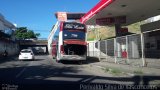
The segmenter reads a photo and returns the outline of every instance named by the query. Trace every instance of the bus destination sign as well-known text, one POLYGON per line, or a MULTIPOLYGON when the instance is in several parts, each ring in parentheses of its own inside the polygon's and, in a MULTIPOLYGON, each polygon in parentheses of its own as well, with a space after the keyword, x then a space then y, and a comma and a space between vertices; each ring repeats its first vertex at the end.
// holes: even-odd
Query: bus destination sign
POLYGON ((69 30, 84 30, 85 28, 86 27, 82 24, 76 23, 64 23, 64 27, 63 25, 64 29, 69 30))

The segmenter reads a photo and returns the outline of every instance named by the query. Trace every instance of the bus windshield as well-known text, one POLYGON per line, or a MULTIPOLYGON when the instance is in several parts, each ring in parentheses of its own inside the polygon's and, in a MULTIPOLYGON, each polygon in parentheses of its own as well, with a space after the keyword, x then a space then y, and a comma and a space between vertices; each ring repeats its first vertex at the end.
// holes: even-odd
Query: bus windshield
POLYGON ((79 23, 65 22, 63 25, 63 38, 64 40, 68 39, 72 39, 85 40, 85 33, 86 35, 85 29, 86 29, 84 24, 79 23))
POLYGON ((76 31, 68 30, 64 30, 63 33, 63 38, 64 40, 68 39, 72 39, 85 40, 85 32, 81 31, 76 31))

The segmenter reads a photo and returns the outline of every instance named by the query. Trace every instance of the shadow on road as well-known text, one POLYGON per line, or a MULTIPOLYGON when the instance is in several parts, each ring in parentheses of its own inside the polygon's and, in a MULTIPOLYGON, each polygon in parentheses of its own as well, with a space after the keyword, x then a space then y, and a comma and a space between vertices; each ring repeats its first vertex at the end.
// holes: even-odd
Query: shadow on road
POLYGON ((32 61, 41 61, 46 59, 27 59, 25 60, 18 60, 21 61, 25 61, 23 62, 32 61))
POLYGON ((50 55, 48 53, 35 53, 36 56, 43 56, 50 55))
POLYGON ((96 57, 89 57, 88 55, 87 60, 86 62, 88 63, 86 64, 91 63, 99 62, 99 59, 96 57))
POLYGON ((79 65, 79 61, 75 60, 77 61, 74 61, 62 60, 60 63, 68 65, 79 65))
MULTIPOLYGON (((13 79, 14 73, 10 74, 11 70, 12 72, 18 70, 19 70, 23 67, 1 68, 0 71, 1 74, 0 79, 1 83, 19 85, 20 90, 28 90, 32 89, 45 90, 52 90, 50 89, 59 90, 91 90, 93 89, 83 89, 81 88, 85 88, 82 86, 85 85, 91 85, 93 84, 93 88, 96 85, 102 85, 104 89, 106 85, 108 86, 108 85, 116 87, 120 85, 124 86, 122 90, 129 88, 125 86, 128 84, 119 83, 121 84, 115 84, 112 82, 131 82, 133 83, 129 85, 135 86, 142 85, 150 85, 150 82, 156 80, 160 80, 160 76, 138 76, 140 75, 129 77, 114 77, 96 76, 92 75, 76 74, 77 73, 81 71, 81 70, 78 69, 78 67, 59 67, 43 65, 38 65, 40 66, 28 66, 26 70, 22 73, 20 77, 14 78, 13 79), (108 83, 92 83, 97 80, 106 80, 107 82, 108 83), (11 75, 12 77, 12 78, 10 77, 11 75)), ((148 89, 153 88, 157 89, 157 85, 156 87, 151 87, 148 89)), ((111 87, 108 87, 110 89, 105 89, 108 90, 113 90, 111 87)), ((88 86, 88 88, 90 88, 89 86, 88 86)), ((98 90, 96 89, 94 89, 94 90, 98 90)), ((158 86, 160 86, 159 84, 158 86)), ((115 90, 117 89, 113 89, 115 90)), ((131 88, 132 90, 132 87, 131 88)))
POLYGON ((0 57, 0 64, 3 63, 13 60, 17 60, 16 57, 18 56, 10 56, 6 57, 0 57))

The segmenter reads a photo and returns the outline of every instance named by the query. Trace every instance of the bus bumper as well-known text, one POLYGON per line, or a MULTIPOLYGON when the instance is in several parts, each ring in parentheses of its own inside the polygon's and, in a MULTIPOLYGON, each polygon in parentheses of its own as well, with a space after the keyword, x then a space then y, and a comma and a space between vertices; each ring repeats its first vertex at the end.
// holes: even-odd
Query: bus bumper
POLYGON ((60 59, 61 60, 72 60, 76 61, 77 59, 77 61, 82 60, 86 60, 86 56, 80 56, 68 55, 62 55, 60 59))

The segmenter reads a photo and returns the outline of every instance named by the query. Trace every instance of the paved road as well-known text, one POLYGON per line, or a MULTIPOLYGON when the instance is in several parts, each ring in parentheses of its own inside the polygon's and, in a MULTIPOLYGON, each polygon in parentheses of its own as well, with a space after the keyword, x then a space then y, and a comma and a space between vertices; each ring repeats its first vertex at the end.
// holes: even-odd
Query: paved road
MULTIPOLYGON (((3 88, 4 87, 8 87, 14 85, 21 89, 27 89, 25 90, 32 88, 37 89, 37 88, 41 89, 55 88, 60 88, 71 87, 71 85, 79 85, 80 82, 87 82, 90 78, 94 78, 96 76, 92 73, 85 70, 84 70, 86 66, 84 65, 79 65, 76 63, 66 63, 64 64, 60 63, 56 63, 55 60, 51 59, 50 57, 46 55, 41 55, 43 56, 36 56, 36 60, 32 61, 20 61, 16 58, 9 58, 0 62, 0 82, 3 88)), ((79 89, 79 87, 76 88, 79 89)))
POLYGON ((79 65, 76 63, 67 63, 63 64, 61 63, 57 63, 47 55, 42 55, 40 56, 36 56, 36 60, 32 61, 20 61, 16 58, 9 58, 5 60, 0 61, 0 83, 3 90, 10 90, 14 88, 16 88, 19 90, 23 89, 28 90, 34 89, 45 90, 62 90, 60 89, 69 90, 79 90, 77 89, 84 90, 92 90, 94 86, 96 88, 95 83, 106 83, 102 86, 96 87, 98 88, 104 88, 99 90, 109 90, 115 87, 113 87, 107 86, 109 85, 116 84, 116 85, 128 83, 129 84, 134 84, 138 85, 140 83, 139 81, 139 77, 111 77, 108 73, 108 77, 107 74, 104 75, 97 70, 99 69, 92 69, 88 68, 88 64, 79 65), (90 83, 94 84, 92 86, 88 86, 91 85, 90 83))

